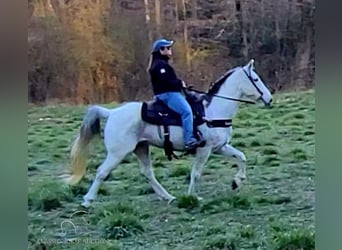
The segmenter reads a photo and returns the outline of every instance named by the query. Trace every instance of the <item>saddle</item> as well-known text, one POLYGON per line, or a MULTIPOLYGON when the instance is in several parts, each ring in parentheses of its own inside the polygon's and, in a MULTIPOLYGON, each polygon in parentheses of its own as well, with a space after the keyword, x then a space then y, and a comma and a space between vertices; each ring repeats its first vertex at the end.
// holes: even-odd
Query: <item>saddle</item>
MULTIPOLYGON (((171 126, 182 126, 181 115, 177 113, 172 110, 165 104, 161 100, 155 99, 143 103, 141 111, 142 119, 146 122, 156 125, 171 126)), ((193 113, 194 117, 193 116, 194 128, 204 123, 203 117, 205 116, 205 112, 204 107, 202 103, 203 98, 202 95, 193 92, 189 90, 185 90, 184 93, 185 93, 187 102, 189 103, 193 113)))
MULTIPOLYGON (((173 147, 172 143, 169 139, 169 126, 178 126, 182 127, 182 122, 181 115, 172 110, 165 104, 161 101, 157 99, 143 102, 141 113, 142 120, 151 124, 162 126, 164 127, 164 151, 170 161, 173 155, 176 158, 173 152, 173 147)), ((202 102, 204 95, 199 94, 187 89, 184 90, 187 102, 189 103, 193 113, 193 131, 195 138, 200 139, 201 134, 197 127, 205 123, 204 116, 205 118, 205 110, 202 102)))
MULTIPOLYGON (((154 125, 163 126, 164 130, 164 151, 169 160, 172 160, 172 156, 177 159, 179 158, 173 153, 173 145, 170 140, 169 133, 169 126, 178 126, 182 127, 182 122, 181 115, 177 113, 172 110, 160 100, 155 99, 149 101, 143 102, 141 110, 141 114, 142 120, 146 122, 154 125)), ((205 123, 211 128, 216 127, 229 127, 233 124, 231 119, 223 119, 209 120, 205 119, 205 109, 203 104, 203 100, 208 98, 208 96, 204 94, 200 94, 193 91, 189 89, 184 89, 185 96, 188 103, 189 103, 193 113, 193 129, 194 137, 199 140, 202 135, 197 127, 205 123)), ((187 153, 195 154, 197 149, 194 149, 187 153)), ((205 141, 204 143, 199 146, 205 146, 205 141)))

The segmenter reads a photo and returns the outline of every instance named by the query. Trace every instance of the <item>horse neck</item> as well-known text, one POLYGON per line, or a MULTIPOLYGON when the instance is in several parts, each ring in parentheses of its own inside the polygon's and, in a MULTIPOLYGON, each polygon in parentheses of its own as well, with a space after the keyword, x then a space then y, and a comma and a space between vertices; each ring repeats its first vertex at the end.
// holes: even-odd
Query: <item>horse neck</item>
MULTIPOLYGON (((234 118, 238 110, 238 102, 225 99, 213 96, 212 100, 205 112, 208 119, 230 119, 234 118)), ((238 81, 237 77, 240 75, 238 73, 229 77, 222 85, 216 95, 226 97, 241 98, 241 93, 238 87, 238 81)))

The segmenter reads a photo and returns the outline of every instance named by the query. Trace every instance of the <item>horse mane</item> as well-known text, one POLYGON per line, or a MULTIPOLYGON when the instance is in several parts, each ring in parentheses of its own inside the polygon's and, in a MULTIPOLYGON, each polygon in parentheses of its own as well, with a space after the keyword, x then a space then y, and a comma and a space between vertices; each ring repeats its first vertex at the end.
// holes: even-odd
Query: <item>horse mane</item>
POLYGON ((234 73, 240 67, 236 67, 234 68, 229 70, 222 75, 214 82, 210 84, 209 89, 207 93, 207 96, 208 104, 211 102, 213 95, 217 94, 219 90, 222 85, 226 80, 226 79, 234 73))

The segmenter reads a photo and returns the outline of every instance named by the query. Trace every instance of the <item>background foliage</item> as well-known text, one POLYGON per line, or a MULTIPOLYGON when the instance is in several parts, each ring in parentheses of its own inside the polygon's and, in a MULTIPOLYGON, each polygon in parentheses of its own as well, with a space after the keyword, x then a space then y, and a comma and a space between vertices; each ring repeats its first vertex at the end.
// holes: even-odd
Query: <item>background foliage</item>
POLYGON ((138 0, 31 0, 28 9, 28 62, 29 102, 45 104, 53 102, 86 103, 149 99, 152 95, 149 79, 146 70, 152 40, 162 36, 176 40, 173 62, 180 77, 198 89, 206 90, 209 84, 230 68, 243 64, 252 58, 256 58, 256 68, 270 88, 276 90, 308 88, 314 86, 314 18, 315 6, 313 0, 206 0, 138 0))

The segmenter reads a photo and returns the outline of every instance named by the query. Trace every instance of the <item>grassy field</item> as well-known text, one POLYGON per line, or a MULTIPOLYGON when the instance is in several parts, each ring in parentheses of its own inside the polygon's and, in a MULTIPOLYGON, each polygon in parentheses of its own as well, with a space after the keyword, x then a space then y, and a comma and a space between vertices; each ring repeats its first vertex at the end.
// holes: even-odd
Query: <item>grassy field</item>
POLYGON ((232 145, 243 151, 247 158, 247 178, 239 192, 233 192, 230 187, 231 181, 236 171, 232 162, 228 162, 218 156, 211 156, 202 175, 199 195, 205 199, 198 201, 186 196, 189 179, 191 157, 169 162, 164 155, 162 150, 154 148, 152 154, 156 176, 169 192, 179 198, 169 205, 164 201, 159 201, 140 172, 135 157, 130 156, 113 172, 100 190, 98 199, 89 210, 85 210, 79 205, 104 157, 104 149, 101 139, 96 139, 92 143, 87 176, 75 187, 70 187, 60 182, 60 177, 65 171, 69 153, 69 144, 77 132, 84 112, 84 107, 73 107, 64 105, 44 107, 30 107, 28 113, 29 126, 28 131, 28 175, 29 233, 29 249, 227 249, 314 249, 314 222, 315 200, 314 175, 315 137, 315 107, 314 90, 276 95, 273 108, 266 109, 250 105, 241 105, 238 115, 234 121, 232 145))

